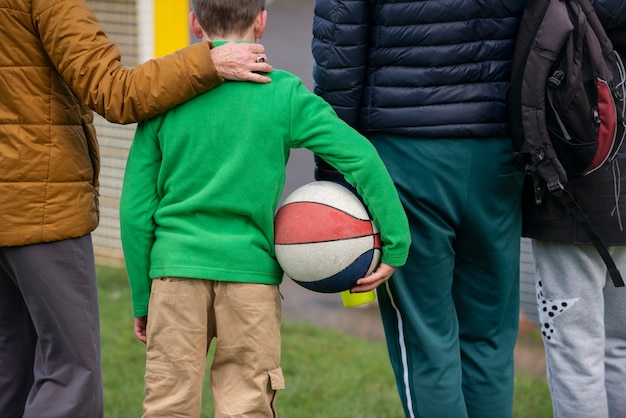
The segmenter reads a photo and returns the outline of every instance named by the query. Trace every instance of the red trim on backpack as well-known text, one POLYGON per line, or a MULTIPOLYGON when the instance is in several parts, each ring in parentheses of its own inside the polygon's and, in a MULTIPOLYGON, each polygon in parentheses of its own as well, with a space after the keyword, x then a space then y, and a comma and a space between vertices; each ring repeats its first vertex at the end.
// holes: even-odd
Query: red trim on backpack
POLYGON ((615 112, 615 105, 608 85, 604 80, 598 79, 597 85, 598 103, 598 110, 600 121, 600 125, 598 129, 598 137, 596 153, 589 166, 585 170, 583 174, 587 175, 602 165, 610 155, 611 151, 614 146, 617 128, 617 116, 615 112))

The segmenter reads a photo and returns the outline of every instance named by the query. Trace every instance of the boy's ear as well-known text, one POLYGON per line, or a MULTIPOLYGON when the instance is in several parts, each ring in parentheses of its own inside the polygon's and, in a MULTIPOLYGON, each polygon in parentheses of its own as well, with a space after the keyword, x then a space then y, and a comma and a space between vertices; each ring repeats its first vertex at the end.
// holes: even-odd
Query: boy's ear
POLYGON ((264 31, 266 27, 267 17, 267 10, 263 10, 257 17, 254 23, 255 36, 257 39, 261 39, 263 35, 264 31))
POLYGON ((196 14, 192 10, 189 14, 189 22, 191 30, 195 36, 199 39, 203 39, 203 31, 199 23, 196 14))

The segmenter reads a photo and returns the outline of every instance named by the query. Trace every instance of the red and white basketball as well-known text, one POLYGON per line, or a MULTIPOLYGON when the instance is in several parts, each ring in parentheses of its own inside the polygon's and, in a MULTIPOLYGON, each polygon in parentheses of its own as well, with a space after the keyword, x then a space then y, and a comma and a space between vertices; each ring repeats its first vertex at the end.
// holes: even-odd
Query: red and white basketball
POLYGON ((284 201, 278 210, 275 219, 275 250, 277 259, 285 274, 303 287, 316 292, 329 293, 340 292, 354 287, 357 280, 370 274, 379 265, 381 254, 381 244, 379 234, 367 210, 357 195, 347 188, 337 183, 326 181, 316 181, 303 186, 291 193, 284 201))

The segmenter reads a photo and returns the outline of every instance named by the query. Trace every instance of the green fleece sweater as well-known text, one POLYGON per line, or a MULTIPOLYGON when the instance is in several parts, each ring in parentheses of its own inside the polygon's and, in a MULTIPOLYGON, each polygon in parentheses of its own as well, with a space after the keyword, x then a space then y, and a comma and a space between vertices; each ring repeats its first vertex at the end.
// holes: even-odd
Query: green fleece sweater
POLYGON ((366 203, 381 234, 382 261, 392 266, 405 264, 410 242, 408 222, 389 174, 371 143, 339 119, 328 104, 303 86, 300 79, 284 71, 273 70, 271 83, 228 82, 138 126, 128 159, 120 206, 121 233, 135 316, 145 316, 147 312, 151 279, 168 276, 266 284, 280 284, 283 274, 275 258, 273 220, 286 177, 285 168, 291 148, 308 148, 336 167, 357 190, 366 203))

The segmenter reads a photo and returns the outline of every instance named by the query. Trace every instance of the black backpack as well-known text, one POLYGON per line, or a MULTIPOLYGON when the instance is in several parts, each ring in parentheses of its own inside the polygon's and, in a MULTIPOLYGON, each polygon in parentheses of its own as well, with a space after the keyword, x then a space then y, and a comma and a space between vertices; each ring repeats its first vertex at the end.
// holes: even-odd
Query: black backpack
POLYGON ((508 103, 509 119, 515 159, 521 164, 533 182, 535 204, 541 204, 545 191, 561 197, 582 226, 602 257, 616 286, 625 286, 622 278, 606 248, 567 188, 568 179, 588 175, 615 157, 623 141, 626 130, 624 117, 626 112, 624 99, 626 92, 624 67, 619 55, 614 49, 589 0, 527 0, 516 41, 508 103))

